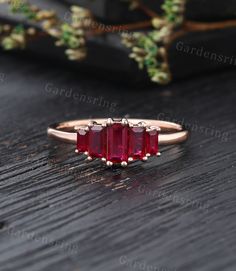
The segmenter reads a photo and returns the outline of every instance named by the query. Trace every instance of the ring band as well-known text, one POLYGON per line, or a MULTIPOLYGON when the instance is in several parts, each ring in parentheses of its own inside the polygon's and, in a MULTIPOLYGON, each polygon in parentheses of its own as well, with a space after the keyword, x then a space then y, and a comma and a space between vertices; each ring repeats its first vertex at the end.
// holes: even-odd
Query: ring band
POLYGON ((186 141, 189 133, 179 124, 159 120, 139 119, 106 119, 102 119, 88 119, 69 121, 50 125, 47 130, 48 136, 64 142, 77 144, 76 152, 86 154, 88 160, 92 160, 95 158, 101 158, 109 167, 116 163, 126 167, 128 162, 131 162, 135 160, 141 160, 146 161, 150 155, 160 155, 158 148, 159 145, 164 145, 177 144, 186 141))

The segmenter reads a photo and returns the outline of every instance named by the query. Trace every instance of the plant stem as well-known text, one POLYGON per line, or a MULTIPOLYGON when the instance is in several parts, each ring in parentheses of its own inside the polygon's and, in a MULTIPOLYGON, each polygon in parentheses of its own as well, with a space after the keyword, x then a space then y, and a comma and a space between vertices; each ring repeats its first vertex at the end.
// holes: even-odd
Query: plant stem
POLYGON ((204 22, 186 21, 185 21, 184 25, 183 23, 183 27, 185 30, 193 32, 194 31, 206 31, 223 29, 231 27, 236 27, 236 20, 225 20, 227 21, 217 22, 204 22))
POLYGON ((169 39, 168 42, 167 46, 169 46, 172 42, 181 37, 191 32, 195 32, 210 31, 224 29, 234 27, 236 27, 236 20, 225 20, 227 21, 217 22, 203 22, 187 21, 186 20, 180 28, 180 29, 173 33, 169 39))
MULTIPOLYGON (((206 31, 216 30, 228 28, 232 27, 236 27, 236 20, 226 20, 228 21, 216 22, 205 22, 185 21, 183 24, 180 28, 180 29, 173 33, 173 39, 175 39, 189 32, 206 31)), ((97 34, 109 33, 111 32, 128 31, 137 30, 147 28, 152 26, 152 21, 149 20, 145 21, 122 25, 114 25, 106 26, 108 25, 103 25, 103 29, 98 26, 96 30, 94 32, 97 34)))
MULTIPOLYGON (((184 36, 190 32, 197 32, 208 31, 224 29, 234 27, 236 27, 236 20, 225 20, 227 21, 215 22, 203 22, 189 21, 185 21, 182 25, 177 31, 173 32, 171 36, 169 38, 166 46, 169 47, 172 42, 173 42, 180 37, 184 36)), ((88 35, 95 34, 99 35, 107 33, 112 33, 126 31, 133 31, 142 29, 149 28, 153 25, 151 20, 148 20, 144 21, 121 25, 107 25, 101 24, 97 21, 97 26, 95 29, 91 29, 91 33, 87 33, 90 34, 88 35)), ((38 36, 46 36, 47 34, 43 32, 40 32, 40 35, 38 32, 38 36)))
POLYGON ((138 8, 141 10, 147 15, 152 18, 159 18, 159 15, 155 12, 142 3, 142 1, 140 0, 136 0, 137 4, 138 4, 138 8))
POLYGON ((151 27, 152 26, 152 22, 149 20, 145 21, 128 24, 122 25, 106 25, 100 24, 100 26, 98 22, 98 27, 92 32, 95 34, 100 34, 116 32, 127 31, 138 30, 151 27))

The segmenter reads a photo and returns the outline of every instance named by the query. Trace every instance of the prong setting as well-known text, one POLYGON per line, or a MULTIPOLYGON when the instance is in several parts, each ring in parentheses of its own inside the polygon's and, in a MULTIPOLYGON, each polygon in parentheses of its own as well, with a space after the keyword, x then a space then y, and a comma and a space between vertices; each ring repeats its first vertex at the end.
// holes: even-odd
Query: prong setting
POLYGON ((136 125, 139 127, 146 127, 147 126, 145 122, 140 122, 136 125))
POLYGON ((134 125, 133 123, 129 123, 129 127, 131 128, 135 126, 134 125))
POLYGON ((108 118, 107 121, 107 126, 111 126, 114 122, 112 118, 108 118))
POLYGON ((94 126, 95 123, 92 121, 91 120, 88 124, 88 128, 89 126, 90 128, 94 126))
POLYGON ((127 165, 127 162, 123 161, 121 164, 122 167, 127 167, 128 163, 127 165))
POLYGON ((125 118, 124 117, 121 121, 122 125, 125 126, 129 124, 127 119, 125 118))
POLYGON ((83 125, 79 126, 74 126, 74 130, 77 131, 81 130, 82 131, 87 131, 85 132, 89 131, 88 126, 89 125, 85 126, 81 126, 83 125))
POLYGON ((110 161, 107 161, 106 164, 108 167, 112 167, 113 165, 114 164, 110 161))
POLYGON ((160 131, 161 129, 159 127, 155 126, 151 126, 149 127, 150 131, 160 131))
POLYGON ((149 127, 147 127, 146 130, 147 132, 158 131, 158 128, 153 126, 149 127))
POLYGON ((81 125, 74 126, 74 128, 77 132, 77 146, 76 153, 87 155, 87 161, 91 161, 98 158, 109 167, 117 165, 125 167, 130 163, 134 161, 147 161, 149 157, 162 155, 158 151, 158 136, 160 129, 158 126, 149 125, 149 122, 146 123, 144 119, 139 121, 135 120, 131 123, 127 118, 122 118, 118 119, 114 118, 107 118, 109 119, 100 121, 95 119, 89 119, 87 126, 82 123, 81 125))
POLYGON ((141 159, 145 162, 148 160, 148 157, 146 156, 141 159))

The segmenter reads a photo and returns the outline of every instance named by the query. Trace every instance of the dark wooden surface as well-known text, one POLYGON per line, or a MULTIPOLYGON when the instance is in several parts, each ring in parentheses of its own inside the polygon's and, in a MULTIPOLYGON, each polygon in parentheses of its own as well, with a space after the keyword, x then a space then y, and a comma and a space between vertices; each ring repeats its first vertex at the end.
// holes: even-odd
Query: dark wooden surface
POLYGON ((236 204, 235 161, 236 155, 235 118, 236 86, 235 69, 176 82, 169 86, 148 88, 131 88, 122 83, 116 84, 96 78, 55 65, 46 60, 41 62, 17 57, 0 52, 0 216, 0 271, 109 271, 148 270, 209 271, 236 270, 236 204), (87 163, 73 152, 75 146, 49 141, 46 135, 47 125, 56 121, 90 117, 127 116, 135 117, 158 118, 182 122, 193 131, 189 141, 183 145, 162 148, 162 155, 160 159, 152 159, 146 163, 135 163, 126 169, 107 169, 98 162, 87 163), (56 93, 56 88, 79 93, 96 98, 102 97, 109 105, 116 104, 115 113, 110 107, 78 101, 67 95, 56 93), (53 91, 48 88, 48 84, 54 85, 53 91))

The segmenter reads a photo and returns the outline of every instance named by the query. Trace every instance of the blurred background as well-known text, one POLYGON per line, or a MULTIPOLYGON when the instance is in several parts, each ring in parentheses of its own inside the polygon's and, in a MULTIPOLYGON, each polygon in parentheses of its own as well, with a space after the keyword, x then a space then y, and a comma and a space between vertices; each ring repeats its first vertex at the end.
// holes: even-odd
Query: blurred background
POLYGON ((2 23, 1 39, 2 47, 7 51, 24 51, 23 55, 47 60, 58 65, 67 65, 72 68, 105 77, 111 79, 135 83, 148 83, 152 81, 158 84, 165 84, 180 78, 185 78, 190 76, 227 68, 233 68, 236 64, 234 39, 236 28, 235 9, 236 11, 235 1, 229 0, 225 1, 201 0, 158 1, 158 3, 146 0, 130 0, 68 1, 30 1, 26 3, 20 0, 4 1, 8 4, 1 4, 0 11, 0 19, 2 23))

